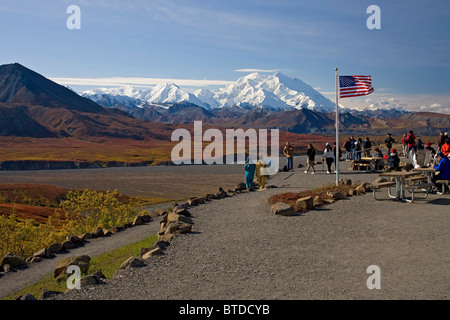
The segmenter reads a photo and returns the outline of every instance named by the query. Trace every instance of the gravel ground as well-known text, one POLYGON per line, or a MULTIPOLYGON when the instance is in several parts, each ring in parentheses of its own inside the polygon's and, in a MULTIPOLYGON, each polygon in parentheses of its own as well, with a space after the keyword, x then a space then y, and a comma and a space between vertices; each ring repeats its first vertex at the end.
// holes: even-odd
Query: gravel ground
MULTIPOLYGON (((174 239, 164 255, 147 260, 147 267, 128 270, 120 277, 107 280, 105 284, 60 295, 54 299, 82 300, 86 299, 145 300, 190 299, 194 300, 215 299, 269 299, 273 300, 322 299, 450 299, 450 256, 449 213, 450 195, 431 195, 425 200, 419 200, 411 204, 389 200, 375 201, 370 194, 352 197, 300 215, 285 217, 272 215, 266 199, 273 194, 291 191, 297 192, 333 182, 335 177, 320 171, 316 175, 304 174, 302 169, 297 169, 295 173, 279 173, 267 183, 279 187, 258 192, 244 193, 189 209, 195 222, 193 233, 182 235, 174 239), (370 265, 378 265, 381 271, 381 290, 369 290, 366 285, 369 275, 366 271, 370 265)), ((341 177, 347 177, 355 181, 372 182, 378 175, 344 171, 341 177)), ((303 162, 305 158, 296 158, 297 162, 303 162)), ((344 170, 349 163, 343 163, 344 170)))

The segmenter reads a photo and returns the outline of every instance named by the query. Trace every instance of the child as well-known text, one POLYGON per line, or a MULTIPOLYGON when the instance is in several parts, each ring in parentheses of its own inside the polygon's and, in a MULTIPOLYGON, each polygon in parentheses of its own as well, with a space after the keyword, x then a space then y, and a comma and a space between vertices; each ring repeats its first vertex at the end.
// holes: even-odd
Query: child
POLYGON ((244 167, 245 173, 245 179, 247 190, 252 191, 254 191, 254 181, 253 183, 256 168, 256 164, 252 163, 251 164, 248 157, 246 163, 244 167))
POLYGON ((260 190, 265 190, 266 177, 267 176, 262 174, 262 168, 267 168, 267 166, 263 160, 261 159, 260 158, 256 165, 256 176, 260 190))

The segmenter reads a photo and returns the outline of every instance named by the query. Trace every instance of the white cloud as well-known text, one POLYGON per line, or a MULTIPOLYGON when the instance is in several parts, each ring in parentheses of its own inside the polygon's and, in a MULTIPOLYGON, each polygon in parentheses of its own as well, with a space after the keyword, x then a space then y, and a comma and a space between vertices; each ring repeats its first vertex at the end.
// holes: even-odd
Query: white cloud
POLYGON ((116 87, 128 86, 145 87, 149 87, 157 85, 164 82, 171 82, 181 86, 195 87, 218 86, 224 86, 234 82, 233 81, 217 80, 205 80, 183 79, 150 78, 121 77, 110 77, 108 78, 49 78, 53 81, 61 85, 84 86, 116 87))
POLYGON ((255 69, 249 68, 247 69, 238 69, 233 71, 237 72, 252 73, 254 72, 267 73, 269 73, 278 72, 282 70, 278 69, 255 69))

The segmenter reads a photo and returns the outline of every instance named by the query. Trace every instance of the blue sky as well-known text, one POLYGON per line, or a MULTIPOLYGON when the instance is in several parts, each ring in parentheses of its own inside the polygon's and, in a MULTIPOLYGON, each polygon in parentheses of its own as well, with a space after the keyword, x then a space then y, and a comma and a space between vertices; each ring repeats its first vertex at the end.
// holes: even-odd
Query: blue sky
POLYGON ((44 1, 20 0, 10 1, 0 0, 0 64, 18 62, 50 78, 56 79, 69 78, 68 83, 77 89, 91 88, 93 83, 84 80, 91 78, 104 78, 94 83, 103 86, 113 83, 110 78, 119 77, 132 83, 135 78, 145 78, 150 86, 153 79, 177 79, 182 87, 192 90, 199 87, 215 88, 246 74, 253 69, 278 71, 301 79, 331 98, 334 87, 334 68, 338 67, 342 75, 363 74, 372 75, 375 92, 370 97, 344 101, 366 106, 375 103, 407 104, 425 110, 434 106, 450 111, 450 5, 448 0, 419 1, 411 0, 350 0, 287 1, 263 0, 147 0, 124 1, 114 0, 50 0, 44 1), (81 10, 81 30, 70 30, 65 26, 69 15, 65 12, 69 5, 78 5, 81 10), (369 30, 365 24, 370 15, 365 12, 372 3, 381 8, 381 30, 369 30))

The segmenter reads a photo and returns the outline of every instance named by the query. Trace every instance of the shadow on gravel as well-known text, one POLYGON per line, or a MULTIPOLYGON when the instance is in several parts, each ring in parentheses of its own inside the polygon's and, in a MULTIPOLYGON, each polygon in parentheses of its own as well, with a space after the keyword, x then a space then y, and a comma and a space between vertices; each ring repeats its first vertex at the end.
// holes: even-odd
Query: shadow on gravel
POLYGON ((428 202, 428 204, 439 205, 446 205, 444 206, 450 205, 450 199, 435 199, 433 200, 428 202))

